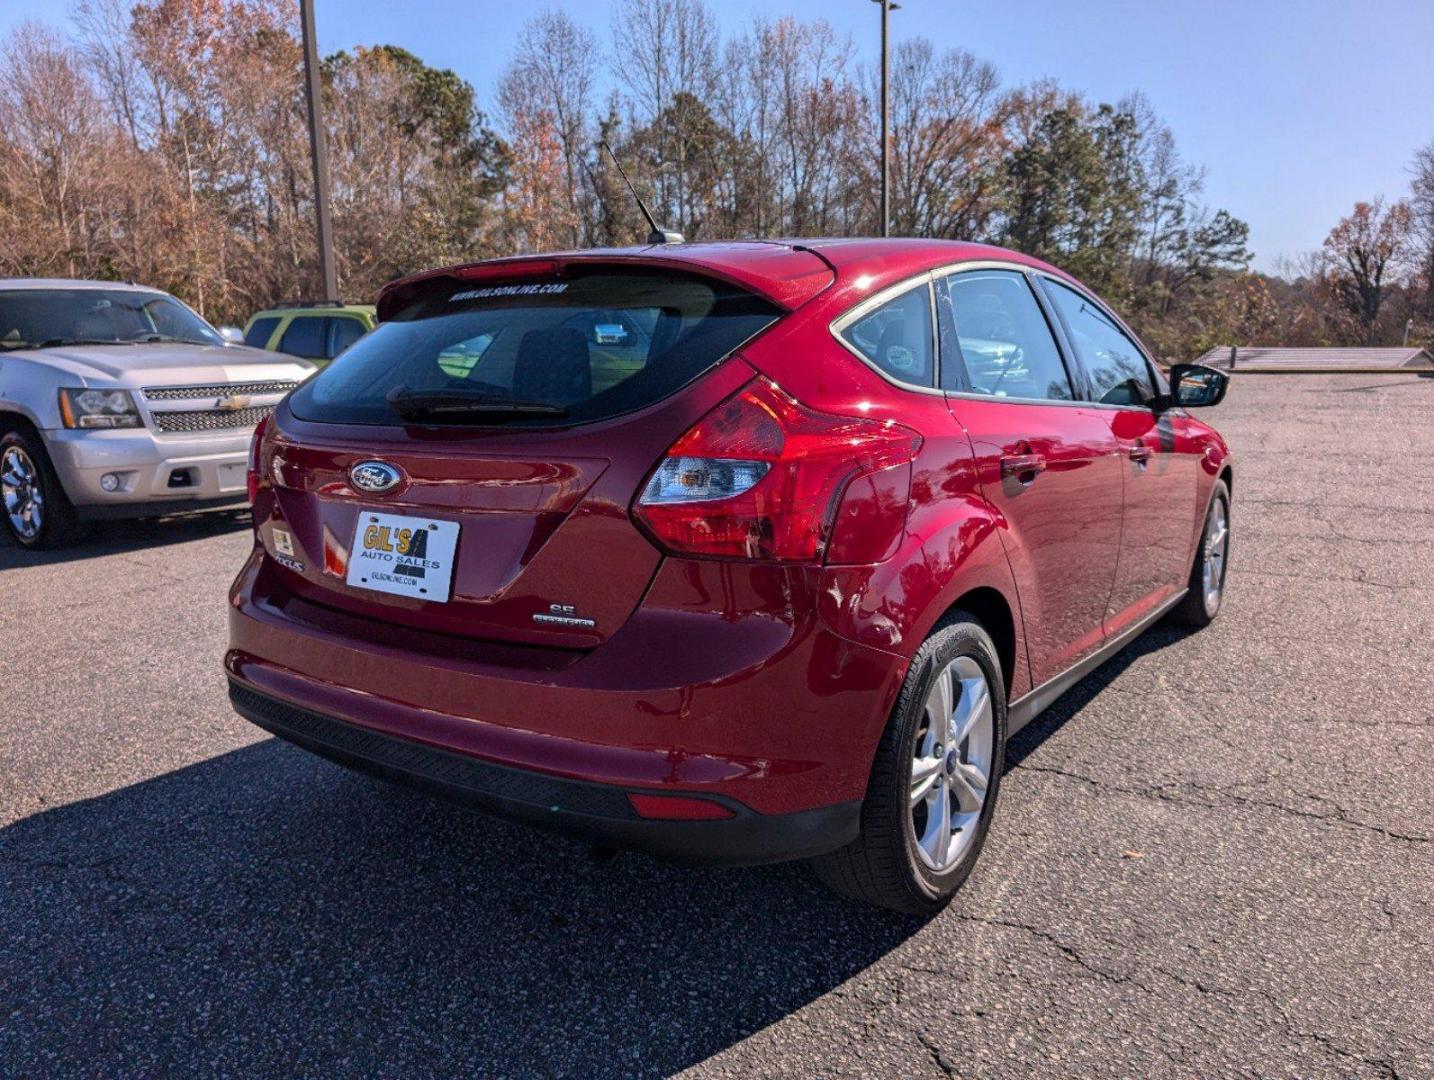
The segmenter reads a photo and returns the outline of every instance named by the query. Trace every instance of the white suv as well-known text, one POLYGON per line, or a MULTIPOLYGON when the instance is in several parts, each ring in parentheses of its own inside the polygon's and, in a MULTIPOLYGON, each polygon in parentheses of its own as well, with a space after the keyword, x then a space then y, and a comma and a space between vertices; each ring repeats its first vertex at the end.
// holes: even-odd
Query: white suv
POLYGON ((55 547, 81 536, 88 521, 103 518, 136 517, 245 503, 248 446, 255 425, 290 390, 316 369, 306 361, 234 344, 181 302, 161 291, 130 284, 42 279, 0 279, 0 492, 4 519, 16 541, 28 548, 55 547))

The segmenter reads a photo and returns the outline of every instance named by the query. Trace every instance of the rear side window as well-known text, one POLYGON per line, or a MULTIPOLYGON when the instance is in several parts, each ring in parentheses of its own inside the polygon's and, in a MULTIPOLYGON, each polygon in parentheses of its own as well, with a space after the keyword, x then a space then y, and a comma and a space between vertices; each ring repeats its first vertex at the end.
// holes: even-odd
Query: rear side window
POLYGON ((783 315, 782 308, 735 287, 696 275, 581 265, 558 277, 490 284, 444 283, 371 331, 295 393, 289 405, 300 419, 332 423, 394 424, 402 421, 393 401, 422 399, 436 405, 422 417, 424 423, 538 425, 597 421, 641 408, 669 395, 720 361, 783 315))
POLYGON ((292 319, 281 338, 278 351, 299 357, 310 358, 324 358, 328 319, 321 316, 299 316, 292 319))
POLYGON ((935 387, 935 371, 929 286, 923 284, 891 299, 846 325, 840 332, 841 338, 876 367, 897 381, 921 387, 935 387))
POLYGON ((1144 406, 1154 398, 1155 390, 1148 363, 1137 346, 1102 310, 1075 291, 1053 281, 1047 281, 1047 291, 1069 329, 1074 349, 1090 380, 1093 400, 1106 404, 1144 406))
POLYGON ((1034 400, 1070 401, 1073 397, 1071 383, 1050 328, 1023 273, 1003 270, 973 270, 937 280, 941 330, 942 384, 949 391, 1034 400))
POLYGON ((280 321, 279 317, 266 317, 255 320, 246 333, 244 340, 246 345, 257 348, 265 348, 274 330, 280 321))

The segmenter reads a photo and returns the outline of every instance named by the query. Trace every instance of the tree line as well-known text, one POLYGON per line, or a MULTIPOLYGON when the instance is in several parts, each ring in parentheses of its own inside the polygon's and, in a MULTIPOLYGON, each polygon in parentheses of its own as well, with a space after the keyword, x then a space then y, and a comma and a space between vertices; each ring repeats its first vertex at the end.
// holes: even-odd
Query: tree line
MULTIPOLYGON (((879 232, 878 90, 873 65, 860 63, 855 44, 821 20, 768 19, 724 37, 704 0, 622 0, 603 34, 558 10, 534 15, 518 34, 487 112, 470 84, 394 45, 363 46, 322 60, 338 271, 344 295, 369 298, 385 280, 432 265, 512 252, 638 243, 647 230, 602 145, 609 144, 662 222, 692 239, 873 234, 879 232)), ((1181 156, 1174 134, 1142 95, 1095 103, 1052 80, 1006 88, 991 63, 918 37, 899 41, 892 57, 892 233, 997 242, 1053 261, 1111 298, 1159 354, 1183 358, 1218 343, 1336 344, 1397 342, 1412 319, 1415 340, 1434 338, 1434 143, 1417 157, 1407 198, 1359 202, 1319 249, 1268 276, 1251 272, 1247 223, 1203 201, 1203 170, 1181 156)), ((22 23, 0 46, 0 274, 134 279, 174 291, 214 321, 237 321, 259 307, 314 294, 318 279, 297 6, 281 0, 81 0, 64 26, 22 23)))

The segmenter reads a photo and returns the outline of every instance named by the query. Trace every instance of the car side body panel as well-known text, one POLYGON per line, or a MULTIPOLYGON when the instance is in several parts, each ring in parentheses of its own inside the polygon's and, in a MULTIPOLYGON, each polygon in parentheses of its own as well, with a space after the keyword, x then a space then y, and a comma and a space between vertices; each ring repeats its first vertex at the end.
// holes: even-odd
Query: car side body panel
POLYGON ((1005 527, 1001 535, 1019 595, 1033 684, 1039 685, 1097 650, 1104 641, 1103 621, 1117 565, 1122 525, 1122 478, 1114 440, 1109 434, 1107 413, 1078 403, 1054 405, 952 398, 952 413, 966 426, 974 446, 978 481, 987 499, 1000 510, 1005 527), (1002 461, 1018 455, 1036 455, 1044 463, 1043 471, 1026 475, 1008 475, 1002 461))

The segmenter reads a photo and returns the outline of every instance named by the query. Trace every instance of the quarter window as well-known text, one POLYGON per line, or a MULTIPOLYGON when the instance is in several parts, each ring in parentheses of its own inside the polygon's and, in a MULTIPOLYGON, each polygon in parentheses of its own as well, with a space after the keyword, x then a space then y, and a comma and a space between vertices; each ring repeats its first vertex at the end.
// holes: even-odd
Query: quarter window
POLYGON ((1103 310, 1074 290, 1050 280, 1046 290, 1069 328, 1074 349, 1091 382, 1091 397, 1098 403, 1135 406, 1146 406, 1156 395, 1148 363, 1138 347, 1103 310))
POLYGON ((879 369, 898 382, 925 387, 935 387, 935 371, 930 291, 924 283, 890 300, 852 322, 839 332, 843 340, 879 369))
POLYGON ((999 397, 1067 401, 1073 398, 1071 383, 1051 331, 1023 273, 994 269, 969 271, 938 279, 937 301, 941 330, 941 365, 943 389, 999 397))

